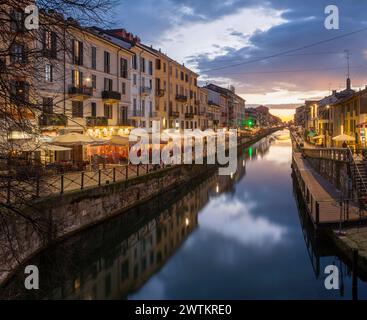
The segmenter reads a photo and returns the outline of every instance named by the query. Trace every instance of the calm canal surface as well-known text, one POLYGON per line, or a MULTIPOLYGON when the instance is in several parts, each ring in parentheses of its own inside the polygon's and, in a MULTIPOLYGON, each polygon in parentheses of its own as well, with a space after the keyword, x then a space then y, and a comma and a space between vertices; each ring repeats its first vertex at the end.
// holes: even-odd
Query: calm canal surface
MULTIPOLYGON (((265 138, 250 148, 244 149, 239 158, 237 174, 232 177, 219 177, 215 173, 192 184, 192 189, 167 195, 80 234, 35 257, 30 264, 36 264, 40 271, 40 289, 36 294, 27 292, 22 289, 23 274, 19 273, 4 290, 3 296, 12 297, 46 299, 293 299, 352 299, 352 280, 350 270, 335 254, 334 250, 321 239, 322 245, 313 240, 312 233, 307 227, 308 223, 297 199, 297 194, 291 174, 291 141, 279 141, 272 138, 265 138), (341 291, 327 291, 324 285, 324 268, 335 263, 341 271, 341 291)), ((359 279, 358 294, 360 299, 367 299, 367 284, 359 279)))

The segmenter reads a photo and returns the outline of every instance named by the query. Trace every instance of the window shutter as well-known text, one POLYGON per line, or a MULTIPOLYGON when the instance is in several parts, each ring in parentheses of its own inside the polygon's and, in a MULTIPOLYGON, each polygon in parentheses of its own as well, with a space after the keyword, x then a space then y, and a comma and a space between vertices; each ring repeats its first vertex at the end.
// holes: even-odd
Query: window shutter
POLYGON ((52 58, 57 58, 57 36, 55 32, 52 32, 51 37, 51 49, 52 53, 51 54, 52 58))
POLYGON ((83 51, 84 53, 83 46, 83 42, 79 42, 79 65, 83 65, 83 51))
POLYGON ((72 62, 74 65, 76 61, 75 60, 75 40, 72 40, 72 62))

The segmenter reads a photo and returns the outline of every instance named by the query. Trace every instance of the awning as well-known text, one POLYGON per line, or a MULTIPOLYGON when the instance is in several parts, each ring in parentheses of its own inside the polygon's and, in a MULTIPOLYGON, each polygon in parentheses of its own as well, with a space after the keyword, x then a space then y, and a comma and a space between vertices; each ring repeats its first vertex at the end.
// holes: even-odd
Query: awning
POLYGON ((354 137, 343 134, 338 136, 337 136, 332 139, 333 141, 338 142, 348 142, 348 141, 352 142, 356 140, 354 137))
POLYGON ((15 145, 15 150, 23 152, 31 152, 50 151, 55 151, 59 152, 64 151, 69 151, 73 149, 65 147, 55 145, 45 144, 39 144, 32 142, 28 142, 30 143, 24 143, 20 145, 15 145))
POLYGON ((325 139, 325 135, 318 135, 320 136, 316 136, 312 138, 312 140, 325 139))
POLYGON ((77 133, 70 133, 68 134, 55 137, 52 141, 52 144, 66 146, 87 145, 89 145, 94 143, 97 141, 89 137, 89 136, 77 133))

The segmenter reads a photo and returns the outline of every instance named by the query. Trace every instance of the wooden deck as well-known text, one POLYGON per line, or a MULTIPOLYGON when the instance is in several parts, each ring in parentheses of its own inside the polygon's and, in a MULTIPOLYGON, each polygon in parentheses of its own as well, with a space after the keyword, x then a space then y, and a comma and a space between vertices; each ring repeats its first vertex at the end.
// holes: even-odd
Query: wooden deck
POLYGON ((338 225, 341 221, 343 224, 350 223, 355 223, 360 221, 360 211, 357 205, 352 202, 341 201, 341 193, 330 183, 316 172, 302 156, 302 154, 298 152, 293 152, 293 163, 298 182, 311 218, 315 225, 322 226, 338 225))

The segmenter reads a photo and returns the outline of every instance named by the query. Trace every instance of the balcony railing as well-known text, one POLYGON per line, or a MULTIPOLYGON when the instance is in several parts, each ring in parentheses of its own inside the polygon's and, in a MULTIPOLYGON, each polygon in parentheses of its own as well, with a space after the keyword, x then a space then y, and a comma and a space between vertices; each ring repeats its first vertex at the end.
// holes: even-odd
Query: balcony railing
POLYGON ((141 87, 141 94, 144 95, 150 95, 152 92, 152 88, 148 87, 141 87))
POLYGON ((177 111, 175 111, 171 110, 169 114, 170 117, 173 118, 179 118, 180 117, 180 113, 177 111))
POLYGON ((91 87, 87 87, 83 86, 83 87, 74 86, 70 86, 68 92, 70 96, 77 97, 81 97, 86 99, 92 97, 93 95, 93 88, 91 87))
POLYGON ((102 94, 102 99, 111 102, 117 102, 121 101, 121 94, 120 92, 112 91, 103 91, 102 94))
POLYGON ((188 119, 193 119, 194 117, 194 113, 185 113, 185 118, 188 119))
POLYGON ((177 94, 176 96, 176 100, 182 102, 187 102, 188 98, 186 97, 188 96, 182 95, 177 94))
POLYGON ((129 114, 130 117, 143 117, 145 116, 145 112, 144 112, 141 110, 132 110, 129 114))
POLYGON ((67 126, 68 121, 67 117, 63 114, 44 114, 39 117, 39 125, 44 127, 45 126, 49 127, 50 126, 59 127, 63 127, 67 126))
POLYGON ((156 92, 156 96, 159 97, 163 97, 165 93, 165 90, 163 89, 157 89, 156 92))
POLYGON ((158 118, 158 112, 154 111, 155 112, 149 112, 149 117, 152 118, 158 118))
POLYGON ((105 117, 87 117, 86 120, 86 126, 89 127, 97 127, 108 126, 108 119, 105 117))

